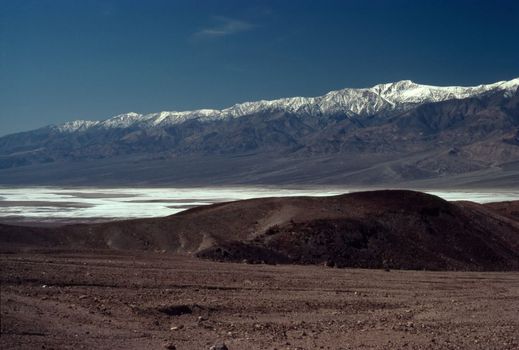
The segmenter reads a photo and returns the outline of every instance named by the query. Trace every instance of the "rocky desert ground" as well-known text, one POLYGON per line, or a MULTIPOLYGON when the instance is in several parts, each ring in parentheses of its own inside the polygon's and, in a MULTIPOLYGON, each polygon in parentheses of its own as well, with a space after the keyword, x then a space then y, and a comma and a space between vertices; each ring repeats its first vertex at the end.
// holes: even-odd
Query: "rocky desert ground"
POLYGON ((361 269, 340 269, 321 266, 259 265, 211 262, 179 254, 131 253, 108 251, 54 251, 1 254, 1 349, 208 349, 223 342, 230 349, 518 349, 519 342, 519 272, 443 272, 361 269))
POLYGON ((411 191, 374 191, 323 198, 269 198, 223 203, 188 210, 169 217, 49 227, 0 225, 0 321, 0 344, 2 349, 190 349, 236 350, 255 349, 519 349, 519 242, 518 201, 482 205, 470 202, 448 202, 437 197, 411 191))

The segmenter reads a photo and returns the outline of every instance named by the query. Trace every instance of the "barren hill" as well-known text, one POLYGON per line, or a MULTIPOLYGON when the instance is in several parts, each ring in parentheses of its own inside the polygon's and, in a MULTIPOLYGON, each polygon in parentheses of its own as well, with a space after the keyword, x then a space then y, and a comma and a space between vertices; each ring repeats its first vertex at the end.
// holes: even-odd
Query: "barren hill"
MULTIPOLYGON (((254 199, 224 203, 191 209, 169 217, 94 224, 70 225, 52 228, 24 227, 0 225, 0 249, 5 250, 32 249, 92 249, 147 250, 195 254, 200 257, 226 261, 249 262, 312 264, 325 264, 341 267, 353 267, 452 270, 504 270, 519 269, 519 220, 496 204, 486 206, 470 202, 448 202, 438 197, 414 191, 387 190, 354 193, 329 197, 299 197, 254 199)), ((506 207, 516 206, 516 202, 509 202, 506 207)))

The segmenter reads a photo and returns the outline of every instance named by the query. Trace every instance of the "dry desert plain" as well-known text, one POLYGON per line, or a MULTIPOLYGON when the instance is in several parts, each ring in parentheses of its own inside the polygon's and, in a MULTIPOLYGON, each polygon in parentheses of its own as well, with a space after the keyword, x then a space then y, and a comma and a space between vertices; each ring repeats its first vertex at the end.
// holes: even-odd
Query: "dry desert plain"
POLYGON ((234 349, 519 349, 519 220, 519 201, 484 204, 465 202, 448 202, 437 197, 411 191, 379 191, 349 194, 325 198, 268 198, 216 204, 192 209, 167 217, 113 222, 46 227, 0 225, 0 349, 234 349))
POLYGON ((223 263, 202 260, 184 255, 172 254, 101 251, 50 251, 1 254, 1 349, 207 349, 222 341, 231 349, 518 349, 519 340, 519 272, 447 272, 353 269, 341 269, 317 266, 275 265, 223 263))

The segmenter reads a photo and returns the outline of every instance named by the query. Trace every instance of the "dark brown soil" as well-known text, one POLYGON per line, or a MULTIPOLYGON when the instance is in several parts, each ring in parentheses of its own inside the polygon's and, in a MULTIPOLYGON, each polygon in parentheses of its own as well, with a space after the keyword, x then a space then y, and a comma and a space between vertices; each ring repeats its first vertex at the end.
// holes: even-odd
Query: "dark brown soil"
POLYGON ((329 210, 335 210, 343 214, 336 217, 294 219, 271 227, 264 233, 249 241, 232 241, 213 246, 199 252, 197 256, 224 261, 239 261, 277 263, 320 264, 337 267, 392 268, 439 270, 506 270, 519 268, 519 228, 513 217, 504 218, 484 206, 473 203, 450 203, 437 197, 410 191, 375 191, 355 193, 330 200, 325 204, 329 210))
POLYGON ((224 341, 230 350, 253 349, 516 349, 519 345, 519 274, 488 272, 439 272, 349 269, 338 269, 321 266, 280 265, 276 266, 218 263, 180 255, 149 253, 99 251, 79 251, 0 254, 1 308, 0 349, 163 349, 174 346, 178 349, 208 349, 217 342, 224 341))
POLYGON ((485 206, 499 213, 504 216, 506 216, 514 220, 519 221, 519 201, 506 201, 502 202, 498 202, 485 204, 485 206))

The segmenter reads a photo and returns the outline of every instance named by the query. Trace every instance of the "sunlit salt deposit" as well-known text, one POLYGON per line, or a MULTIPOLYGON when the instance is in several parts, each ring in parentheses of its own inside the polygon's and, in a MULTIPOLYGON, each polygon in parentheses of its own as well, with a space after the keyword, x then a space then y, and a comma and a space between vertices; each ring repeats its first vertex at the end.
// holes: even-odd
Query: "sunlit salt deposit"
MULTIPOLYGON (((115 219, 157 217, 170 215, 192 207, 227 201, 251 198, 279 196, 325 196, 334 195, 355 191, 347 188, 317 187, 295 188, 255 187, 174 188, 69 188, 47 187, 27 187, 23 188, 0 188, 0 220, 47 221, 60 220, 115 219)), ((519 199, 519 190, 517 191, 472 192, 464 191, 431 191, 430 193, 449 200, 467 200, 481 203, 519 199)))

